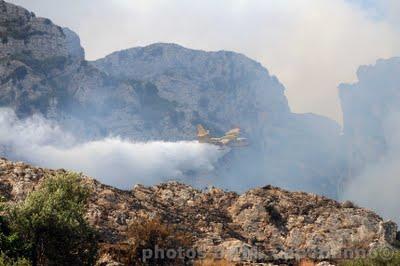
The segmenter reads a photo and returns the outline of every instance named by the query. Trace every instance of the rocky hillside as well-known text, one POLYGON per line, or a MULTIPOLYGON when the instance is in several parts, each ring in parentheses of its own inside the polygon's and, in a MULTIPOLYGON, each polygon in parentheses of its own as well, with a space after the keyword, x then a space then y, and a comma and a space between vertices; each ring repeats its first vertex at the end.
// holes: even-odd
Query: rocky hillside
MULTIPOLYGON (((91 224, 100 230, 102 243, 116 247, 127 240, 126 233, 128 224, 135 220, 143 221, 152 217, 161 217, 163 223, 176 224, 183 230, 193 235, 195 239, 195 247, 202 252, 214 256, 220 251, 229 260, 238 261, 261 262, 285 260, 291 261, 295 256, 304 257, 320 256, 319 259, 340 258, 346 250, 362 250, 366 252, 379 247, 392 247, 396 240, 397 226, 391 222, 385 222, 373 212, 355 206, 349 202, 340 203, 321 196, 300 192, 291 192, 270 186, 253 189, 241 195, 213 188, 201 191, 179 183, 173 182, 151 187, 135 186, 131 191, 123 191, 102 184, 91 178, 83 176, 83 182, 89 186, 92 192, 87 216, 91 224)), ((65 170, 51 170, 33 167, 23 163, 16 163, 1 158, 0 163, 0 191, 7 201, 16 202, 25 198, 46 176, 55 174, 65 170)), ((103 254, 103 259, 112 260, 112 254, 103 254)))

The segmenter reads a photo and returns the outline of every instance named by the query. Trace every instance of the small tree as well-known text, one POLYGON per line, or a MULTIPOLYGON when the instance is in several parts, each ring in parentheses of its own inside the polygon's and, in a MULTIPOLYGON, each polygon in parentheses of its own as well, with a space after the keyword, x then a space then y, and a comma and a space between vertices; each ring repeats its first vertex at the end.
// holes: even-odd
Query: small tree
POLYGON ((81 184, 81 180, 77 174, 71 173, 66 173, 51 177, 46 178, 38 190, 30 193, 24 201, 11 209, 9 216, 12 230, 29 246, 30 256, 33 265, 92 265, 95 263, 97 251, 97 235, 84 218, 89 194, 89 189, 81 184))

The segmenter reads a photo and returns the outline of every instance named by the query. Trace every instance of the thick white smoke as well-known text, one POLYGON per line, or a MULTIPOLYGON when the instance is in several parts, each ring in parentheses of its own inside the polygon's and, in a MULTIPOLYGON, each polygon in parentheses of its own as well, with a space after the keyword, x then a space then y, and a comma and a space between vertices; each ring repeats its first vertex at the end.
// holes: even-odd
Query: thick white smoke
POLYGON ((383 126, 384 130, 385 145, 387 149, 387 154, 381 156, 376 162, 369 165, 363 170, 362 174, 354 178, 345 188, 342 198, 352 200, 361 206, 371 208, 383 217, 400 223, 400 148, 400 113, 394 112, 384 120, 383 126))
POLYGON ((35 116, 20 121, 11 109, 0 109, 0 146, 7 150, 7 155, 11 155, 13 159, 23 160, 40 166, 52 168, 64 168, 85 173, 96 178, 104 183, 128 190, 133 185, 138 183, 145 184, 153 184, 171 179, 178 179, 185 178, 185 172, 199 176, 213 170, 216 163, 227 151, 220 150, 213 145, 201 144, 196 141, 166 142, 159 141, 142 143, 125 140, 115 137, 81 143, 71 134, 65 132, 57 125, 39 116, 35 116))

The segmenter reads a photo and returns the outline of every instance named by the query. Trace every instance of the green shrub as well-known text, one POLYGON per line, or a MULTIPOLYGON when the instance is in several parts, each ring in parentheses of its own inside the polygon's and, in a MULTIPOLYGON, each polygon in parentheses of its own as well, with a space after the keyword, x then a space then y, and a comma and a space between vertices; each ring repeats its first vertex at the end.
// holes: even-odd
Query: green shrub
POLYGON ((3 253, 1 253, 0 256, 0 266, 31 266, 31 264, 28 260, 24 258, 20 258, 15 260, 11 259, 8 257, 3 253))
POLYGON ((24 201, 11 209, 9 213, 10 227, 17 235, 28 246, 29 256, 33 265, 92 265, 96 262, 97 248, 97 234, 89 225, 84 217, 86 210, 87 201, 89 196, 89 190, 81 184, 81 180, 77 174, 70 173, 66 173, 53 177, 47 177, 38 190, 31 192, 24 201))

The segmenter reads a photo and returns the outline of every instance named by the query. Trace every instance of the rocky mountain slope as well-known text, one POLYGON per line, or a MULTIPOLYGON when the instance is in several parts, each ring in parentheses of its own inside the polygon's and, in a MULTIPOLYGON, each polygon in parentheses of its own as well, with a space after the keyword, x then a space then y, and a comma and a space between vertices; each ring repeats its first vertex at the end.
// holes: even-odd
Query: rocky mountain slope
POLYGON ((49 19, 37 18, 32 12, 0 0, 0 78, 0 106, 12 107, 21 118, 37 113, 54 120, 79 137, 92 139, 112 135, 117 135, 136 140, 192 140, 196 138, 195 126, 199 123, 210 129, 212 134, 221 134, 234 126, 241 126, 244 136, 249 138, 251 145, 244 149, 231 152, 212 175, 221 177, 215 183, 231 189, 241 190, 268 182, 289 188, 318 192, 335 197, 337 175, 342 172, 343 165, 340 144, 340 126, 326 118, 310 114, 295 114, 290 112, 282 84, 260 64, 240 54, 225 51, 209 52, 192 50, 173 44, 158 44, 121 51, 94 62, 86 62, 77 35, 69 30, 55 25, 49 19), (239 181, 244 173, 247 177, 246 183, 239 181), (227 182, 233 178, 239 182, 227 182))
MULTIPOLYGON (((228 192, 215 188, 200 191, 189 186, 174 182, 151 187, 135 186, 131 191, 123 191, 102 184, 84 175, 82 180, 93 191, 87 216, 91 224, 100 230, 102 243, 107 245, 109 251, 114 244, 114 248, 127 240, 126 234, 128 224, 135 220, 143 221, 152 217, 161 217, 163 222, 176 224, 183 230, 193 235, 195 239, 195 247, 204 254, 215 256, 220 253, 229 260, 247 262, 263 262, 285 260, 289 261, 296 257, 317 257, 321 259, 343 258, 343 252, 368 252, 379 247, 391 248, 396 241, 397 227, 393 222, 385 222, 373 212, 355 206, 349 202, 340 203, 321 196, 300 192, 291 192, 270 186, 253 189, 240 195, 233 192, 228 192)), ((10 203, 21 200, 46 177, 66 170, 51 170, 33 167, 25 164, 0 159, 0 191, 10 203)), ((110 263, 114 258, 104 250, 102 258, 110 263)))
MULTIPOLYGON (((159 81, 148 78, 148 74, 140 73, 131 76, 109 75, 85 61, 79 39, 73 32, 55 25, 48 19, 40 18, 24 9, 2 1, 1 18, 1 38, 0 55, 2 66, 2 75, 0 102, 4 105, 13 106, 21 116, 31 114, 38 111, 49 117, 61 120, 77 119, 89 124, 91 128, 100 129, 104 135, 110 133, 142 139, 192 139, 195 131, 194 126, 202 121, 217 133, 222 133, 234 124, 240 124, 249 132, 258 131, 253 125, 257 122, 264 122, 267 115, 277 120, 290 112, 283 93, 283 86, 260 65, 244 56, 230 52, 209 53, 191 50, 175 45, 158 44, 144 48, 143 55, 157 64, 146 66, 138 59, 136 68, 146 68, 156 76, 160 75, 169 88, 169 95, 159 81), (174 58, 186 60, 186 64, 177 62, 174 58), (165 60, 160 60, 159 56, 170 58, 169 63, 165 60), (158 70, 158 65, 163 65, 162 69, 158 70), (179 68, 179 74, 174 73, 179 68)), ((98 61, 94 66, 100 66, 98 61)))
POLYGON ((112 80, 100 71, 88 65, 84 58, 84 52, 79 42, 79 37, 70 30, 55 25, 48 19, 40 18, 20 7, 0 1, 0 36, 1 40, 0 47, 0 105, 9 106, 16 110, 20 117, 28 116, 34 113, 39 113, 59 121, 79 132, 83 123, 88 123, 88 132, 80 132, 80 134, 101 135, 102 123, 112 126, 115 119, 109 117, 105 111, 105 107, 110 110, 110 101, 122 102, 134 109, 138 104, 131 85, 112 80), (103 114, 96 116, 92 114, 103 114))
POLYGON ((216 52, 209 52, 187 49, 175 44, 160 44, 130 49, 114 53, 93 63, 96 67, 117 78, 128 80, 145 80, 151 82, 157 87, 159 95, 171 102, 176 102, 177 108, 183 115, 184 122, 181 129, 184 135, 178 137, 193 138, 193 126, 199 123, 205 124, 217 134, 221 134, 235 124, 239 125, 250 135, 261 135, 259 124, 276 123, 287 117, 290 113, 286 98, 283 94, 284 88, 275 77, 271 76, 266 69, 256 62, 240 54, 222 51, 216 52))
POLYGON ((251 144, 248 148, 230 152, 212 175, 220 177, 215 184, 236 190, 261 185, 267 181, 287 188, 318 192, 336 198, 338 178, 357 175, 367 165, 381 159, 387 152, 392 137, 388 134, 398 119, 392 116, 400 111, 397 103, 399 99, 398 86, 399 58, 378 61, 376 65, 361 67, 358 72, 359 82, 352 84, 341 84, 340 93, 344 117, 344 139, 340 135, 340 127, 334 121, 311 114, 293 114, 289 109, 282 84, 261 65, 243 55, 227 51, 209 52, 188 49, 175 44, 156 44, 119 51, 94 62, 86 62, 78 36, 70 30, 53 24, 49 19, 41 18, 21 7, 0 0, 0 106, 12 107, 21 118, 38 113, 61 124, 68 130, 83 138, 98 138, 112 134, 139 140, 186 140, 195 138, 195 124, 202 123, 214 134, 221 134, 233 126, 240 126, 251 144), (246 183, 239 181, 242 175, 247 175, 246 183), (238 182, 227 182, 233 178, 238 182))
POLYGON ((215 135, 221 134, 236 125, 241 127, 245 136, 250 139, 251 145, 245 149, 232 151, 227 157, 228 164, 220 167, 215 174, 222 177, 214 184, 225 187, 228 179, 236 179, 236 183, 227 188, 237 190, 261 185, 269 179, 276 184, 285 187, 323 193, 334 197, 336 192, 335 185, 335 178, 342 170, 340 139, 340 126, 326 118, 311 114, 291 114, 284 92, 284 86, 260 64, 240 54, 225 51, 209 52, 187 49, 175 44, 164 44, 160 43, 144 47, 139 47, 113 53, 92 63, 97 68, 116 78, 124 80, 145 80, 155 85, 161 97, 177 103, 177 109, 184 114, 179 120, 179 134, 163 134, 162 139, 193 139, 195 125, 199 123, 204 124, 215 135), (247 185, 237 179, 243 174, 248 175, 247 185), (307 179, 307 182, 298 181, 307 179))

